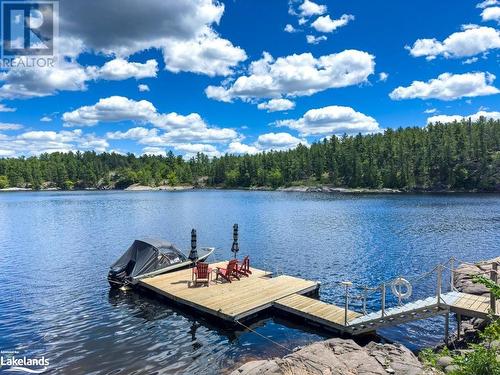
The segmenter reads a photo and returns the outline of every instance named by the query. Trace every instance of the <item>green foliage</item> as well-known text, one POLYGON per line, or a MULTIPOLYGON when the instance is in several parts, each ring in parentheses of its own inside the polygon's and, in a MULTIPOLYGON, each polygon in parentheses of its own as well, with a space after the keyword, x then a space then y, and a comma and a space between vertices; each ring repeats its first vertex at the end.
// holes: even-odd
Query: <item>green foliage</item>
POLYGON ((473 281, 475 283, 479 283, 484 285, 494 294, 497 299, 500 299, 500 285, 494 282, 490 279, 483 276, 474 276, 473 281))
POLYGON ((8 176, 2 175, 0 177, 0 189, 3 189, 8 187, 9 185, 9 181, 7 177, 8 176))
POLYGON ((124 188, 134 183, 159 184, 175 174, 179 183, 193 183, 201 178, 207 181, 207 185, 234 187, 263 186, 272 187, 308 184, 326 183, 341 187, 364 188, 395 188, 405 190, 473 190, 500 191, 500 120, 488 120, 481 118, 474 122, 465 121, 446 124, 431 124, 423 128, 388 129, 382 134, 331 137, 309 146, 299 145, 294 150, 265 152, 254 155, 226 155, 212 159, 200 153, 188 161, 170 152, 165 156, 142 156, 87 152, 43 154, 37 157, 0 159, 0 176, 7 176, 9 187, 26 186, 39 187, 48 182, 62 188, 67 180, 73 181, 76 188, 107 186, 110 178, 117 188, 124 188))
MULTIPOLYGON (((481 342, 477 344, 470 344, 467 351, 460 355, 452 355, 448 349, 446 348, 439 352, 436 352, 430 349, 425 349, 420 352, 419 358, 426 366, 437 367, 437 362, 440 357, 445 356, 453 356, 454 364, 458 369, 450 373, 453 375, 500 375, 500 362, 498 359, 500 355, 500 319, 491 317, 492 321, 480 335, 481 342)), ((486 285, 496 295, 498 292, 498 285, 486 278, 482 277, 475 277, 473 281, 486 285)))
POLYGON ((178 185, 178 179, 177 175, 173 170, 172 172, 168 173, 167 177, 168 183, 170 186, 174 186, 178 185))
POLYGON ((62 189, 67 190, 72 190, 74 187, 74 183, 70 180, 65 180, 61 187, 62 189))

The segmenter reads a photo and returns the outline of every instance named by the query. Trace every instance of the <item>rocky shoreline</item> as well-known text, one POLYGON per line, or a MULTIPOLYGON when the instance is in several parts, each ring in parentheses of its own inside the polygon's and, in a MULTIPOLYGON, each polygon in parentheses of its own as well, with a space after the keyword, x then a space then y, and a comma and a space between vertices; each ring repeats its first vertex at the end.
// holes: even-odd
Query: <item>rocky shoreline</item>
MULTIPOLYGON (((409 349, 400 344, 384 344, 372 342, 362 347, 350 339, 333 338, 308 345, 282 358, 252 361, 244 364, 229 375, 286 375, 297 374, 302 375, 311 374, 360 375, 384 375, 388 374, 401 375, 425 375, 442 374, 441 370, 425 367, 409 349)), ((462 264, 456 270, 454 284, 458 291, 478 295, 489 294, 488 288, 472 282, 474 275, 489 273, 493 261, 500 262, 500 257, 494 259, 473 264, 462 264)), ((464 348, 467 344, 478 340, 478 334, 484 327, 486 322, 481 318, 463 319, 460 335, 454 334, 450 340, 449 347, 464 348)), ((445 373, 454 370, 451 357, 441 357, 437 364, 445 373)))

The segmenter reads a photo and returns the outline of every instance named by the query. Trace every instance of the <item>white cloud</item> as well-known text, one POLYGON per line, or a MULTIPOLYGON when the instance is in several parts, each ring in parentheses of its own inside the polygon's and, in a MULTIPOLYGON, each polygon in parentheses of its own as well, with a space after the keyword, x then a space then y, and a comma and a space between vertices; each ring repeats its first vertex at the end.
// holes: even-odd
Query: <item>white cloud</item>
POLYGON ((90 79, 88 70, 77 63, 72 61, 60 61, 59 64, 52 68, 13 68, 4 73, 0 73, 0 98, 12 99, 16 98, 25 99, 35 97, 41 97, 55 94, 59 91, 82 91, 86 89, 86 82, 90 79))
POLYGON ((0 112, 15 112, 16 110, 17 109, 13 108, 8 107, 5 105, 1 103, 0 104, 0 112))
POLYGON ((238 141, 241 137, 234 129, 209 126, 198 113, 184 115, 173 112, 164 114, 158 112, 151 102, 144 100, 138 101, 118 96, 100 99, 95 105, 81 107, 71 112, 63 113, 63 119, 67 126, 94 126, 101 122, 111 122, 134 121, 145 124, 153 125, 156 129, 150 129, 143 127, 134 127, 125 131, 107 132, 106 139, 131 139, 148 146, 157 147, 177 147, 175 145, 195 143, 199 144, 222 143, 228 143, 234 141, 238 141))
POLYGON ((284 29, 285 32, 290 33, 294 33, 298 31, 298 30, 293 27, 293 25, 289 24, 287 24, 284 29))
POLYGON ((119 131, 113 132, 109 132, 105 135, 107 139, 116 140, 128 139, 135 140, 139 140, 158 136, 158 129, 150 129, 142 127, 135 127, 131 128, 124 132, 119 131))
POLYGON ((141 92, 146 92, 150 91, 150 89, 148 85, 144 84, 139 84, 138 86, 138 90, 141 92))
POLYGON ((256 143, 260 150, 284 150, 296 147, 300 144, 307 145, 307 140, 297 138, 288 133, 280 132, 282 133, 271 133, 263 134, 259 136, 256 143))
POLYGON ((14 136, 10 136, 0 139, 0 153, 11 156, 32 155, 38 155, 42 153, 61 152, 93 150, 97 152, 105 152, 109 146, 108 142, 104 139, 98 137, 93 134, 84 134, 80 129, 72 131, 29 131, 14 136))
POLYGON ((482 20, 486 22, 487 21, 496 21, 500 23, 500 7, 496 6, 484 9, 481 14, 482 20))
POLYGON ((465 65, 469 65, 474 63, 478 61, 478 58, 476 57, 472 57, 468 59, 467 59, 462 62, 465 65))
POLYGON ((379 125, 375 119, 362 113, 355 111, 352 107, 338 106, 328 106, 323 108, 313 109, 306 112, 300 119, 294 120, 278 120, 275 124, 280 127, 287 127, 298 131, 301 136, 320 135, 341 135, 345 133, 349 134, 366 133, 375 133, 381 131, 379 125))
POLYGON ((418 39, 412 47, 406 46, 412 56, 417 57, 425 56, 427 60, 432 60, 441 55, 447 58, 458 58, 470 56, 485 52, 491 49, 500 48, 500 32, 494 28, 488 27, 480 27, 476 25, 469 25, 462 27, 463 31, 457 32, 450 35, 442 42, 435 39, 418 39))
POLYGON ((311 25, 317 31, 326 33, 330 33, 341 27, 345 26, 351 21, 355 19, 354 15, 343 14, 340 19, 330 19, 330 15, 322 16, 318 17, 311 25))
POLYGON ((216 0, 178 0, 174 1, 154 0, 148 1, 147 7, 135 0, 87 0, 83 8, 75 1, 66 2, 60 13, 60 26, 63 37, 59 38, 59 65, 53 68, 15 68, 0 74, 0 99, 29 98, 53 95, 61 91, 86 91, 88 81, 99 79, 109 79, 113 80, 156 76, 157 64, 153 59, 144 64, 127 62, 125 58, 137 52, 153 48, 163 51, 166 68, 175 72, 184 71, 210 75, 228 75, 237 64, 246 58, 245 51, 219 36, 212 28, 219 24, 225 6, 216 0), (82 66, 76 59, 82 52, 99 53, 115 58, 102 67, 82 66))
POLYGON ((167 40, 162 47, 166 69, 175 73, 184 71, 214 76, 218 75, 225 76, 230 75, 233 71, 232 69, 247 58, 245 51, 239 47, 235 47, 230 41, 220 38, 212 29, 208 29, 196 39, 186 41, 182 40, 167 40))
POLYGON ((144 155, 155 156, 166 156, 166 152, 164 148, 156 147, 144 147, 142 151, 143 156, 144 155))
POLYGON ((275 59, 269 54, 265 52, 260 60, 252 62, 249 69, 249 75, 238 77, 234 82, 219 86, 209 86, 205 91, 208 97, 220 101, 230 102, 236 98, 247 100, 258 98, 278 98, 282 96, 301 96, 310 95, 327 89, 343 87, 359 84, 365 82, 369 75, 373 74, 375 64, 373 56, 366 52, 355 50, 346 50, 339 53, 327 55, 316 58, 310 53, 296 54, 275 59))
POLYGON ((251 154, 249 155, 255 154, 261 151, 259 148, 254 146, 243 144, 239 142, 231 142, 228 147, 226 151, 227 153, 232 154, 251 154))
POLYGON ((319 36, 317 37, 313 35, 306 35, 306 40, 308 44, 318 44, 323 41, 326 41, 327 39, 327 37, 323 35, 324 36, 319 36))
POLYGON ((484 117, 488 119, 500 120, 500 112, 490 112, 481 110, 476 113, 467 116, 455 115, 438 115, 427 118, 427 123, 434 123, 438 122, 443 123, 466 120, 470 118, 473 121, 477 121, 480 117, 484 117))
POLYGON ((157 114, 156 109, 152 103, 146 100, 136 101, 120 96, 113 96, 108 98, 100 99, 98 103, 92 106, 84 106, 73 111, 64 113, 62 119, 68 125, 93 126, 100 122, 115 122, 128 120, 139 121, 147 121, 155 118, 157 114))
POLYGON ((22 126, 24 125, 11 123, 6 123, 0 122, 0 130, 4 131, 7 130, 18 130, 24 127, 22 126))
POLYGON ((379 73, 379 77, 378 81, 383 82, 387 81, 387 80, 389 76, 389 74, 385 72, 381 72, 379 73))
POLYGON ((266 110, 269 112, 284 111, 292 109, 295 107, 295 103, 293 101, 286 99, 272 99, 267 102, 259 103, 257 107, 261 110, 266 110))
POLYGON ((149 60, 144 63, 130 62, 122 58, 118 58, 107 62, 101 67, 95 70, 94 75, 100 79, 111 80, 123 80, 131 78, 140 79, 145 78, 156 77, 158 69, 158 64, 156 60, 152 59, 149 60))
POLYGON ((317 15, 321 15, 327 12, 327 7, 324 5, 320 5, 312 1, 308 0, 304 0, 304 1, 298 8, 300 17, 309 17, 317 15))
POLYGON ((52 118, 48 116, 44 116, 39 120, 42 122, 52 122, 52 118))
POLYGON ((465 97, 472 97, 498 94, 500 90, 491 85, 495 79, 494 74, 480 72, 474 73, 454 74, 448 73, 444 73, 435 78, 426 82, 420 81, 413 81, 411 85, 407 87, 398 87, 389 94, 390 98, 394 100, 411 99, 418 98, 425 99, 453 100, 465 97))
POLYGON ((437 112, 437 109, 435 108, 430 108, 428 109, 427 109, 423 112, 427 114, 432 114, 437 112))
POLYGON ((106 62, 102 67, 92 66, 85 67, 73 60, 68 61, 64 60, 59 62, 55 67, 34 68, 25 68, 19 67, 13 68, 6 72, 0 74, 0 98, 13 99, 17 98, 22 99, 26 99, 36 97, 41 97, 53 95, 61 91, 83 91, 87 89, 87 83, 92 80, 102 79, 111 80, 122 80, 130 78, 134 78, 138 79, 148 77, 155 77, 157 70, 157 62, 153 59, 149 60, 145 63, 132 63, 122 59, 116 59, 106 62))
POLYGON ((500 2, 497 0, 485 0, 480 3, 477 4, 476 7, 482 9, 487 8, 487 7, 495 5, 500 4, 500 2))

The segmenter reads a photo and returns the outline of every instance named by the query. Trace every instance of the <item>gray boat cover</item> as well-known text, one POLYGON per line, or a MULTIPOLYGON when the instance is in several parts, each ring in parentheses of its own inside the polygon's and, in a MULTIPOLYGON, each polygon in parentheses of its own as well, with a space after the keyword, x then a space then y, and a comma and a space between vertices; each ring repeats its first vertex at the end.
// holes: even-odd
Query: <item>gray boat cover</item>
POLYGON ((160 268, 187 260, 186 256, 174 245, 166 241, 158 239, 143 239, 139 240, 135 240, 129 248, 111 267, 111 269, 121 269, 125 268, 128 276, 132 277, 136 277, 146 273, 152 272, 160 268))

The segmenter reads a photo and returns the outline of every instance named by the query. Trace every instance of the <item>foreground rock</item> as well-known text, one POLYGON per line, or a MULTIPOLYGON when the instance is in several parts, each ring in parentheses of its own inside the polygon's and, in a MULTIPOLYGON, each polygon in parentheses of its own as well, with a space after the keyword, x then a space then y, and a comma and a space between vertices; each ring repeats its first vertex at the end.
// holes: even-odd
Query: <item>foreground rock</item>
POLYGON ((396 344, 381 344, 372 342, 363 348, 352 340, 345 340, 338 338, 328 340, 311 344, 283 358, 248 362, 230 374, 233 375, 247 375, 316 374, 347 375, 384 375, 388 374, 403 375, 429 374, 411 351, 403 346, 396 344))
POLYGON ((488 278, 492 267, 491 264, 494 262, 500 263, 500 257, 498 257, 487 261, 483 261, 475 264, 463 264, 457 267, 455 274, 454 283, 456 289, 461 292, 470 294, 477 295, 489 296, 489 291, 485 286, 481 284, 477 284, 473 283, 473 276, 482 275, 488 278))

